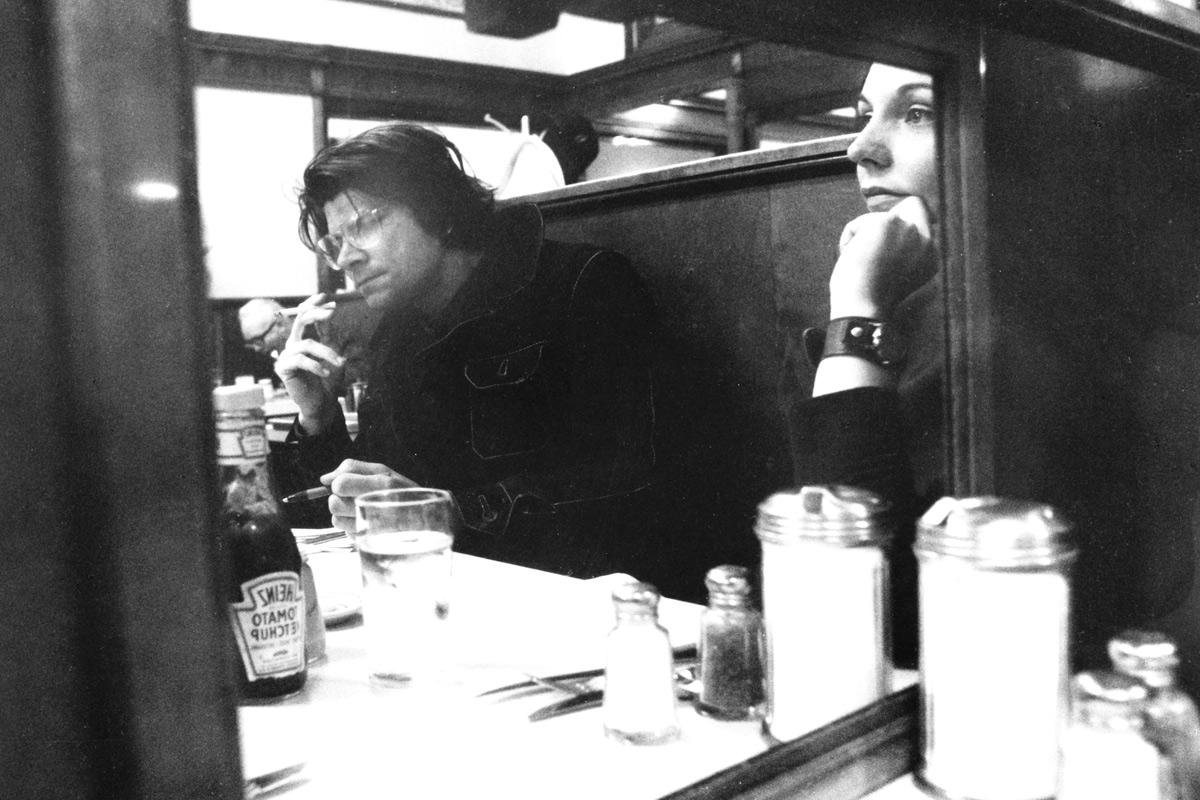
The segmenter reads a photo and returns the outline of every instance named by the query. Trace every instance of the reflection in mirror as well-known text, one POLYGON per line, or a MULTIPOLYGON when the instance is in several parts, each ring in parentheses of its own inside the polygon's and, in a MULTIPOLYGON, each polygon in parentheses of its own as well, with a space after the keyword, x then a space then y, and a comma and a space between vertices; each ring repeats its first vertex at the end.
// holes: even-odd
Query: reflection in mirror
POLYGON ((891 571, 894 623, 893 643, 900 663, 916 665, 915 564, 912 555, 912 523, 921 510, 944 493, 938 461, 942 452, 942 378, 943 364, 942 305, 936 232, 940 206, 935 103, 932 77, 925 74, 878 63, 870 66, 856 108, 862 127, 847 149, 867 211, 848 222, 839 239, 839 250, 829 282, 829 323, 812 344, 811 360, 817 363, 811 400, 791 407, 798 484, 840 483, 874 490, 896 505, 900 517, 908 521, 893 548, 891 571))
MULTIPOLYGON (((500 190, 506 231, 522 229, 522 197, 536 202, 548 241, 594 245, 613 274, 631 276, 594 320, 624 320, 622 356, 600 365, 589 387, 596 419, 627 407, 628 430, 607 438, 651 443, 653 469, 623 517, 578 506, 546 519, 535 537, 555 559, 523 562, 585 577, 618 569, 654 581, 670 597, 702 601, 705 569, 720 562, 757 566, 754 508, 767 494, 802 483, 848 482, 882 492, 909 518, 943 489, 942 329, 937 257, 939 206, 933 87, 928 76, 791 46, 757 41, 658 18, 617 21, 564 15, 552 31, 515 41, 465 32, 461 17, 338 0, 319 1, 321 27, 293 13, 286 46, 260 40, 281 34, 255 14, 211 0, 192 0, 199 80, 196 93, 201 202, 217 330, 222 379, 233 379, 241 343, 227 325, 245 299, 264 295, 297 302, 317 290, 356 283, 378 318, 399 307, 355 254, 377 246, 363 231, 362 214, 376 208, 397 254, 429 246, 431 272, 476 265, 493 246, 446 247, 456 223, 435 228, 413 212, 418 204, 373 180, 342 183, 330 194, 316 193, 305 224, 312 238, 340 236, 333 260, 322 263, 296 239, 296 196, 303 166, 326 141, 346 142, 383 123, 401 121, 439 130, 461 151, 468 172, 500 190), (809 360, 802 331, 844 318, 863 318, 880 341, 844 326, 809 360), (545 38, 573 36, 593 45, 554 47, 545 38), (300 82, 283 65, 284 54, 306 66, 300 82), (429 44, 452 27, 455 46, 429 44), (901 339, 909 344, 903 359, 890 348, 901 339), (573 160, 557 139, 579 146, 573 160)), ((466 376, 473 391, 527 391, 552 359, 535 329, 527 342, 503 337, 547 314, 553 303, 538 301, 512 317, 510 330, 487 330, 454 345, 470 355, 452 373, 466 376)), ((463 511, 483 527, 514 513, 542 514, 536 495, 499 483, 502 492, 474 492, 463 511)), ((489 441, 458 437, 496 464, 524 447, 511 425, 515 407, 488 406, 489 441)), ((900 544, 894 604, 902 663, 911 666, 912 574, 900 544)), ((437 321, 432 298, 446 286, 423 282, 404 311, 434 343, 456 328, 437 321)), ((389 477, 446 485, 443 475, 418 471, 411 453, 387 464, 389 477)), ((282 371, 291 386, 305 380, 296 354, 322 351, 296 336, 282 371)), ((337 416, 299 392, 292 397, 314 430, 337 416)), ((474 399, 430 395, 442 414, 479 412, 474 399)), ((647 449, 638 445, 620 477, 641 481, 647 449)), ((579 475, 553 460, 545 476, 575 485, 579 475)), ((462 296, 449 289, 460 311, 488 301, 488 291, 462 296)), ((430 422, 417 432, 428 440, 449 428, 430 422)), ((263 1, 251 6, 279 19, 285 12, 263 1)))

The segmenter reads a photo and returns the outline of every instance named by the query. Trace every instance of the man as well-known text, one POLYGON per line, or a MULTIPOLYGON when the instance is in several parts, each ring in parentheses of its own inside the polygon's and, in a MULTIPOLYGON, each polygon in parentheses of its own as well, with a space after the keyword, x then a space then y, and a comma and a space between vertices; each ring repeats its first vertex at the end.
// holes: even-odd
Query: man
POLYGON ((322 294, 306 300, 275 368, 300 410, 292 438, 300 444, 301 461, 335 492, 328 504, 336 526, 353 529, 355 496, 377 489, 416 484, 451 490, 463 522, 455 549, 579 575, 634 568, 646 539, 633 511, 649 478, 653 459, 653 415, 648 347, 652 337, 652 305, 642 283, 623 257, 593 247, 544 241, 540 214, 532 205, 495 210, 490 189, 465 173, 456 147, 436 132, 410 125, 388 123, 321 151, 306 168, 300 200, 302 240, 350 277, 367 304, 383 316, 369 346, 369 388, 359 407, 359 436, 351 443, 330 381, 345 359, 333 347, 302 337, 301 329, 332 314, 322 294))
POLYGON ((290 321, 282 316, 283 307, 275 300, 263 298, 254 298, 242 305, 238 311, 239 325, 245 346, 257 353, 274 357, 284 348, 291 329, 290 321))

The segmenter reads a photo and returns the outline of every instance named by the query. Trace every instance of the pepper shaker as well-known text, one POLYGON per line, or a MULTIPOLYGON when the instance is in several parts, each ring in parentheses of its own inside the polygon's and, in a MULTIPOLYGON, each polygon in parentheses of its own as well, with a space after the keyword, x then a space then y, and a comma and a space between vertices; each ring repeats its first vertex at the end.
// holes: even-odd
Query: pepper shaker
POLYGON ((706 585, 709 595, 709 606, 702 612, 699 651, 701 664, 699 693, 697 708, 700 713, 720 719, 736 720, 753 718, 759 714, 764 698, 762 659, 764 629, 761 615, 751 606, 748 570, 743 566, 723 565, 710 569, 706 576, 706 585))
POLYGON ((890 623, 886 545, 890 538, 887 503, 869 491, 845 486, 806 486, 798 491, 773 494, 759 506, 756 530, 762 548, 762 596, 767 638, 767 732, 777 740, 792 740, 883 697, 891 690, 890 623))

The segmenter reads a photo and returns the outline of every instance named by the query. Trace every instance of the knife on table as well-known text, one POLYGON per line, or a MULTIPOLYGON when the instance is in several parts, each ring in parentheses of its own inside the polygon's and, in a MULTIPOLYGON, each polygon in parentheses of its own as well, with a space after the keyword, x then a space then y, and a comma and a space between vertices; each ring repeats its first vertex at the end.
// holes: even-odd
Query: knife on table
MULTIPOLYGON (((475 695, 480 698, 510 691, 543 688, 556 688, 552 684, 586 680, 602 676, 606 670, 599 668, 555 675, 538 677, 531 676, 525 680, 490 689, 475 695)), ((696 645, 691 644, 673 648, 673 656, 676 666, 686 666, 698 660, 698 653, 696 645)))
POLYGON ((244 783, 244 800, 254 800, 276 790, 306 781, 306 777, 300 774, 305 768, 305 763, 301 762, 258 776, 248 779, 244 783))
MULTIPOLYGON (((531 713, 528 717, 530 722, 542 721, 566 714, 600 706, 603 701, 604 691, 600 689, 576 693, 574 696, 550 704, 531 713)), ((697 684, 697 674, 698 660, 685 660, 676 662, 674 677, 676 697, 681 701, 690 702, 696 699, 698 693, 697 684)))

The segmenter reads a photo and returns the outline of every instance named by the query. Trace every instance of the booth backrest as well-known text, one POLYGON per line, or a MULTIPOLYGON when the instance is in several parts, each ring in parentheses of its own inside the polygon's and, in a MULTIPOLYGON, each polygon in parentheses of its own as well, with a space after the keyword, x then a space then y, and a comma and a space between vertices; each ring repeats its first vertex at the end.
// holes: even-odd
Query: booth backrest
POLYGON ((752 527, 756 506, 768 493, 791 486, 792 464, 781 402, 810 393, 812 373, 800 346, 801 329, 828 319, 828 280, 843 225, 864 211, 851 164, 844 155, 850 137, 839 137, 773 151, 742 154, 630 177, 579 185, 533 197, 545 216, 549 238, 602 245, 627 254, 648 283, 658 305, 660 324, 655 381, 659 487, 644 535, 662 544, 644 571, 670 595, 697 599, 703 595, 703 571, 719 563, 758 564, 758 550, 752 527))

